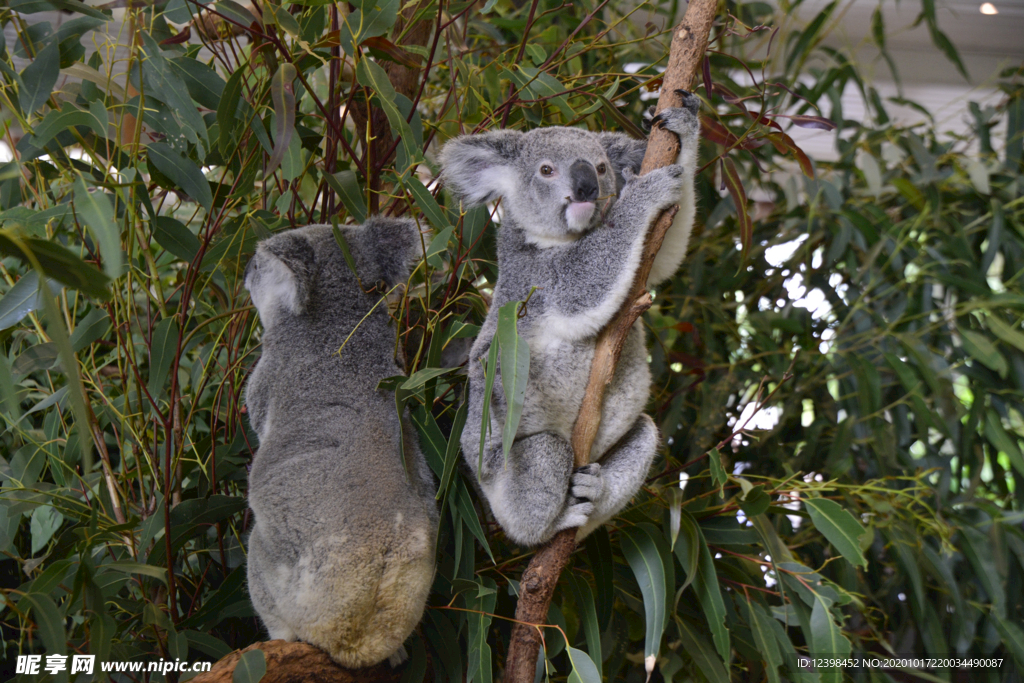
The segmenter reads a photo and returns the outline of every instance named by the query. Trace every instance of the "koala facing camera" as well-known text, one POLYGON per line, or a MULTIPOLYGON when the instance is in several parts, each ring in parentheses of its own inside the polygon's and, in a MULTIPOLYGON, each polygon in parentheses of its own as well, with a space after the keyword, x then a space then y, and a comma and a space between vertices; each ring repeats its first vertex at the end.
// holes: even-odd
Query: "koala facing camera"
MULTIPOLYGON (((395 335, 384 303, 367 316, 384 291, 365 292, 346 264, 329 226, 316 225, 281 233, 260 243, 244 278, 263 325, 262 354, 245 389, 249 418, 261 442, 249 475, 249 502, 256 518, 248 546, 248 577, 251 600, 272 639, 301 640, 323 649, 340 664, 354 669, 389 659, 396 664, 404 654, 402 646, 422 616, 434 575, 437 514, 433 481, 410 424, 397 416, 393 397, 377 389, 378 380, 401 373, 394 360, 395 335), (338 350, 355 327, 342 352, 338 350)), ((341 226, 365 288, 381 281, 389 288, 408 279, 410 261, 420 249, 419 233, 413 221, 371 217, 363 226, 341 226)))
POLYGON ((658 429, 643 411, 649 395, 650 378, 642 321, 629 334, 612 381, 605 394, 600 426, 591 451, 591 464, 574 471, 570 439, 588 381, 597 335, 624 303, 638 269, 647 230, 660 212, 677 203, 680 208, 652 267, 648 285, 653 286, 672 276, 685 256, 695 213, 694 181, 700 131, 698 98, 681 90, 684 107, 664 109, 655 121, 680 137, 681 149, 677 163, 637 177, 648 144, 618 133, 595 133, 576 128, 548 127, 525 132, 503 130, 455 138, 441 152, 443 182, 468 206, 501 199, 502 217, 498 235, 498 277, 491 308, 469 355, 469 415, 461 441, 467 464, 475 474, 494 515, 512 541, 527 545, 541 544, 563 529, 579 527, 578 540, 615 515, 640 489, 660 443, 658 429), (532 355, 521 422, 506 461, 502 452, 502 429, 507 411, 499 367, 491 396, 488 438, 481 458, 480 445, 486 357, 497 328, 497 313, 502 304, 527 298, 536 286, 519 326, 532 355))

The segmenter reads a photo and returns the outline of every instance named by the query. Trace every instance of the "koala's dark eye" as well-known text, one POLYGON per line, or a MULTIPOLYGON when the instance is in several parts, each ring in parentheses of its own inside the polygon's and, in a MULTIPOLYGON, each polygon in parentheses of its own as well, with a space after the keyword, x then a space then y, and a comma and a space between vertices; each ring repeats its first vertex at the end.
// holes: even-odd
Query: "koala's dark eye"
POLYGON ((378 292, 386 292, 388 288, 386 281, 382 279, 378 279, 375 285, 378 292))
POLYGON ((601 163, 597 165, 596 169, 598 173, 598 174, 603 175, 605 174, 607 169, 606 165, 607 164, 601 163))
POLYGON ((549 177, 553 175, 554 169, 549 165, 545 164, 540 167, 540 171, 541 175, 545 177, 549 177))

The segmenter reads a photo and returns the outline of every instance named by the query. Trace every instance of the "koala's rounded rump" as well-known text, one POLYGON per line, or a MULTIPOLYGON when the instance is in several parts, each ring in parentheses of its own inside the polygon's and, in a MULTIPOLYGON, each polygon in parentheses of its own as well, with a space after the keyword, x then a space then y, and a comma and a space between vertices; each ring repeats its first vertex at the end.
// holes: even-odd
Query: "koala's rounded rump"
POLYGON ((246 284, 263 324, 262 353, 245 391, 249 415, 260 442, 249 476, 249 502, 256 520, 247 546, 250 596, 272 639, 301 640, 325 650, 341 665, 355 669, 398 657, 403 644, 421 618, 433 578, 437 514, 433 481, 410 425, 395 413, 393 398, 376 388, 380 379, 401 373, 394 361, 394 335, 384 303, 367 315, 385 292, 364 292, 381 281, 390 289, 407 278, 409 264, 420 244, 418 230, 412 221, 370 218, 364 226, 342 226, 362 285, 348 268, 329 226, 313 226, 283 233, 260 243, 246 273, 246 284))

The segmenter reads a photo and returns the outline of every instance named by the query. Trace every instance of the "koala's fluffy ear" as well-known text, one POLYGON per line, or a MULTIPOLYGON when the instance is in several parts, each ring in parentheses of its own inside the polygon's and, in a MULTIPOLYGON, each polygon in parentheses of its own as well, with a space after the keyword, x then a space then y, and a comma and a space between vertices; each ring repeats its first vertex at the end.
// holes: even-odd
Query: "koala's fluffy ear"
POLYGON ((516 174, 514 164, 522 144, 523 133, 512 130, 499 130, 477 135, 463 135, 448 142, 441 151, 442 178, 446 186, 467 205, 475 205, 494 200, 509 193, 514 189, 516 174))
POLYGON ((412 265, 423 251, 419 229, 415 221, 408 219, 391 218, 382 216, 372 216, 367 219, 359 231, 360 250, 370 255, 380 269, 380 275, 390 287, 400 282, 405 282, 408 278, 412 265))
POLYGON ((245 285, 265 327, 272 325, 280 308, 294 315, 300 315, 305 312, 315 276, 315 251, 306 236, 297 231, 289 231, 260 242, 257 246, 256 253, 248 265, 245 274, 245 285))
POLYGON ((623 170, 628 169, 635 174, 639 173, 646 149, 646 140, 636 140, 623 133, 600 133, 600 141, 616 173, 617 189, 621 191, 625 183, 623 170))

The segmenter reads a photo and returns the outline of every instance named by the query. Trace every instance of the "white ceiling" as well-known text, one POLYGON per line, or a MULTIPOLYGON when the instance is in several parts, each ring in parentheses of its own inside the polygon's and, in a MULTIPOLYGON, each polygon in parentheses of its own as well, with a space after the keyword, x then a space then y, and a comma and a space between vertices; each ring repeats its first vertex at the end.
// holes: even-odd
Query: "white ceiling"
MULTIPOLYGON (((1002 97, 995 86, 1000 70, 1024 63, 1024 0, 990 0, 999 13, 995 16, 980 13, 981 0, 936 0, 938 24, 957 48, 970 77, 969 82, 934 45, 925 24, 911 27, 922 8, 919 0, 883 0, 882 5, 887 37, 887 48, 896 64, 900 79, 898 85, 871 39, 871 17, 879 3, 875 0, 850 0, 840 3, 833 17, 834 27, 824 44, 840 49, 858 64, 865 79, 884 98, 900 95, 921 105, 932 114, 940 131, 963 131, 969 126, 968 103, 973 100, 983 106, 997 104, 1002 97)), ((813 158, 826 159, 835 158, 834 134, 794 129, 794 137, 813 158)), ((864 104, 855 88, 848 88, 843 97, 844 118, 858 120, 866 116, 864 104)), ((828 4, 826 0, 805 0, 791 17, 805 26, 828 4)), ((893 104, 890 113, 898 124, 908 125, 925 121, 926 117, 914 109, 893 104)))

